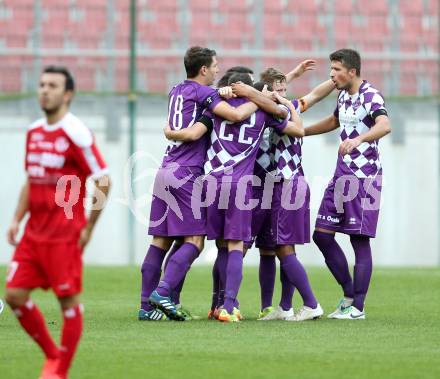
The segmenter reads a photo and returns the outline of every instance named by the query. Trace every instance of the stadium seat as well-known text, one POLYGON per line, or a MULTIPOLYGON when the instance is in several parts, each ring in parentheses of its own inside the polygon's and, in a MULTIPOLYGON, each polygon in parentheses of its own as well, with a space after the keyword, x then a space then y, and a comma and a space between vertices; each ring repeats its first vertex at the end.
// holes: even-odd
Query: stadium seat
POLYGON ((267 13, 272 13, 281 14, 284 8, 283 0, 273 0, 271 1, 267 1, 263 2, 264 9, 264 14, 267 15, 267 13))
POLYGON ((418 62, 415 60, 405 60, 400 63, 400 79, 399 83, 400 85, 400 89, 399 93, 403 95, 417 95, 417 77, 419 73, 418 68, 418 62))
POLYGON ((79 17, 69 16, 68 33, 68 39, 71 45, 81 49, 96 49, 100 47, 107 27, 107 23, 106 8, 102 7, 100 8, 96 6, 95 7, 83 8, 79 8, 79 17))
POLYGON ((424 0, 400 0, 399 5, 399 9, 401 14, 405 15, 409 15, 415 17, 419 17, 423 14, 424 4, 424 0))
POLYGON ((2 57, 0 64, 0 93, 18 93, 24 90, 22 87, 22 68, 23 64, 20 58, 16 57, 2 57))
POLYGON ((44 4, 42 12, 41 43, 43 48, 63 48, 68 33, 69 17, 69 11, 68 4, 51 4, 49 2, 44 4))
MULTIPOLYGON (((357 48, 368 57, 363 71, 378 87, 383 86, 390 63, 382 54, 388 52, 395 41, 399 52, 413 54, 415 59, 402 61, 400 73, 402 94, 415 94, 429 88, 438 91, 437 75, 438 71, 430 58, 439 52, 438 14, 439 0, 401 0, 394 9, 391 1, 375 0, 337 0, 330 2, 319 0, 297 1, 275 0, 260 2, 245 0, 190 0, 186 2, 171 0, 138 0, 138 48, 142 53, 186 48, 186 44, 208 46, 219 50, 220 69, 224 70, 229 66, 240 64, 256 67, 266 67, 270 65, 287 70, 302 59, 297 55, 307 58, 315 52, 321 56, 336 48, 349 47, 357 48), (255 57, 245 54, 256 46, 274 54, 273 58, 265 58, 257 62, 255 57), (390 10, 398 9, 399 30, 394 42, 390 10), (263 13, 262 25, 256 25, 257 18, 254 11, 258 6, 263 13), (276 57, 287 51, 295 53, 295 60, 276 57), (261 45, 257 44, 255 28, 261 28, 261 45), (414 67, 422 71, 424 75, 414 75, 414 67), (222 57, 228 50, 239 54, 222 57), (189 17, 188 24, 183 22, 182 16, 189 17), (416 60, 421 55, 425 61, 416 60)), ((106 63, 101 49, 108 47, 116 49, 114 81, 116 90, 126 91, 128 87, 128 61, 125 55, 129 47, 129 0, 112 0, 115 9, 109 13, 109 0, 47 0, 41 1, 41 27, 35 25, 33 0, 0 0, 0 45, 6 55, 0 66, 0 91, 15 91, 23 89, 32 71, 32 58, 21 68, 24 58, 16 55, 8 56, 8 49, 30 49, 36 44, 45 49, 67 52, 66 56, 58 58, 50 53, 47 61, 65 63, 77 70, 83 90, 99 89, 106 73, 106 63), (80 55, 82 49, 87 51, 86 58, 71 58, 80 55), (99 51, 96 57, 88 57, 92 51, 99 51), (8 68, 9 63, 17 66, 8 68)), ((162 56, 156 59, 139 57, 139 85, 144 91, 167 92, 171 83, 181 79, 183 71, 181 59, 162 56)), ((306 77, 295 84, 294 89, 302 92, 310 89, 311 84, 328 76, 328 64, 326 56, 313 77, 306 77)))
POLYGON ((179 39, 180 31, 180 27, 177 22, 176 18, 177 16, 176 12, 172 12, 171 10, 157 9, 154 11, 143 11, 139 13, 138 20, 138 39, 141 46, 148 48, 163 49, 167 49, 172 47, 174 42, 179 39))

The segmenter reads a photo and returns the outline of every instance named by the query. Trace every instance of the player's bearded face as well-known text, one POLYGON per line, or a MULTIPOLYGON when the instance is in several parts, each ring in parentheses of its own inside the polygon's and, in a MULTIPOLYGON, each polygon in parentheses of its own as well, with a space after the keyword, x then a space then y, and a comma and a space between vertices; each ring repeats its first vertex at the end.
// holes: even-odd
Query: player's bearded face
POLYGON ((214 56, 211 64, 206 70, 206 78, 209 83, 206 85, 211 85, 215 82, 217 75, 219 71, 218 63, 216 57, 214 56))
POLYGON ((345 90, 350 88, 353 79, 350 72, 341 62, 337 61, 331 61, 331 68, 330 77, 333 82, 338 90, 345 90))
POLYGON ((69 100, 65 90, 65 78, 62 74, 54 73, 44 73, 41 77, 38 91, 38 95, 41 109, 48 114, 56 113, 63 105, 67 105, 69 100))

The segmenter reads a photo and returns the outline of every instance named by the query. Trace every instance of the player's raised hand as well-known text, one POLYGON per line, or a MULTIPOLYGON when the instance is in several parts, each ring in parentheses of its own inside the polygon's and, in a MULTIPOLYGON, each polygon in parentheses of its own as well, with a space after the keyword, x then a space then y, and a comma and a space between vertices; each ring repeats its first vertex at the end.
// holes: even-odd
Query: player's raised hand
POLYGON ((7 231, 7 239, 9 244, 13 246, 16 246, 17 244, 16 238, 19 231, 19 224, 18 222, 14 220, 10 225, 7 231))
POLYGON ((310 59, 308 59, 303 61, 297 66, 304 72, 317 69, 316 68, 316 64, 317 64, 316 60, 310 59))
POLYGON ((236 95, 234 94, 232 89, 231 86, 224 86, 226 87, 219 88, 218 91, 219 95, 224 98, 226 99, 230 99, 234 97, 236 97, 236 95))
POLYGON ((308 71, 315 70, 316 68, 316 61, 312 59, 307 59, 298 64, 293 70, 286 75, 287 81, 288 82, 303 75, 304 73, 308 71))
POLYGON ((84 249, 89 242, 91 238, 92 234, 92 230, 90 227, 86 226, 81 230, 80 235, 78 242, 78 244, 81 249, 84 249))
POLYGON ((272 100, 276 102, 277 100, 275 96, 275 92, 273 91, 269 91, 267 85, 264 85, 264 86, 261 92, 262 92, 263 95, 272 100))
POLYGON ((231 84, 231 86, 232 89, 234 94, 239 97, 247 97, 253 90, 257 91, 254 88, 242 82, 238 82, 231 84))
POLYGON ((340 145, 339 150, 339 154, 343 156, 347 154, 349 154, 362 143, 362 142, 358 136, 357 138, 351 139, 347 139, 343 141, 340 145))

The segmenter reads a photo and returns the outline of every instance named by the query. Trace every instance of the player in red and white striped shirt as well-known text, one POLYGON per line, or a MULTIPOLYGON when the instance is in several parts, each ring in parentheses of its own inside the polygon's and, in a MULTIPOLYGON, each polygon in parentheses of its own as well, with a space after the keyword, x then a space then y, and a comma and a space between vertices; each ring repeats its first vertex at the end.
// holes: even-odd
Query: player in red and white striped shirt
POLYGON ((103 207, 109 190, 108 169, 96 146, 92 132, 68 110, 74 94, 74 81, 68 70, 62 67, 49 66, 41 74, 38 93, 41 109, 45 112, 45 117, 33 123, 27 132, 25 165, 27 178, 21 192, 17 208, 7 234, 9 243, 16 247, 7 275, 6 290, 6 299, 24 329, 37 343, 45 353, 46 361, 40 378, 67 378, 68 371, 82 332, 82 307, 79 296, 82 286, 82 252, 91 237, 94 226, 103 207), (32 290, 39 287, 53 290, 58 298, 64 318, 60 347, 56 345, 47 330, 43 316, 30 298, 32 290), (84 204, 86 192, 86 179, 90 176, 96 181, 94 208, 86 219, 84 204), (22 239, 17 244, 16 239, 20 223, 28 212, 29 216, 22 239))

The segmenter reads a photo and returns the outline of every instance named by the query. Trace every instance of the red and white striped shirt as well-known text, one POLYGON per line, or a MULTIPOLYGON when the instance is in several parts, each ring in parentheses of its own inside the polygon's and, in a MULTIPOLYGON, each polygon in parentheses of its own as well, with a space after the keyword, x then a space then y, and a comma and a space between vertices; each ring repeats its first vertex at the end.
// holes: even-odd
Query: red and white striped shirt
POLYGON ((77 240, 81 229, 85 226, 86 222, 84 206, 84 200, 86 193, 86 180, 89 175, 96 179, 108 173, 106 165, 95 143, 92 132, 76 117, 68 112, 60 121, 55 124, 49 125, 45 119, 38 120, 30 126, 27 133, 25 166, 30 184, 29 199, 29 207, 30 217, 26 226, 25 233, 28 238, 43 242, 64 242, 77 240), (59 204, 70 204, 70 211, 59 204))

